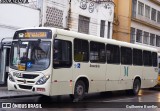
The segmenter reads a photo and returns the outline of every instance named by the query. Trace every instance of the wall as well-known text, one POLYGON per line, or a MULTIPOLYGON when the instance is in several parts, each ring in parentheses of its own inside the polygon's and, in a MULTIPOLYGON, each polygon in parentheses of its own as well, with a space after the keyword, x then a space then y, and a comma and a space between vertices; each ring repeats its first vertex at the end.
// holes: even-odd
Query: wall
POLYGON ((70 14, 71 20, 69 24, 70 24, 70 30, 77 31, 78 31, 78 25, 79 15, 85 16, 90 18, 89 29, 89 34, 93 35, 100 36, 100 22, 101 20, 105 20, 105 38, 107 38, 107 33, 108 35, 107 29, 108 29, 107 25, 108 27, 108 22, 111 22, 110 37, 108 38, 112 38, 112 29, 113 29, 112 27, 114 11, 114 4, 113 4, 110 2, 106 2, 99 4, 91 1, 81 0, 72 0, 71 3, 71 10, 70 14), (82 7, 85 6, 87 7, 82 7))
POLYGON ((121 41, 130 42, 130 35, 131 19, 131 6, 132 0, 114 0, 115 5, 115 9, 113 10, 115 10, 114 14, 115 12, 114 17, 114 24, 113 35, 113 39, 119 40, 121 41))
POLYGON ((86 0, 71 0, 71 2, 68 0, 58 0, 60 1, 54 0, 40 0, 39 5, 41 2, 41 7, 42 11, 41 12, 42 22, 42 26, 53 27, 61 28, 70 30, 78 32, 78 27, 79 15, 85 16, 90 18, 89 29, 89 34, 93 35, 100 36, 100 22, 101 20, 105 20, 106 22, 105 32, 105 36, 107 39, 107 29, 108 21, 111 22, 110 37, 108 38, 112 38, 112 28, 114 8, 114 4, 107 2, 100 4, 98 4, 94 2, 86 0), (86 4, 86 8, 81 8, 82 5, 86 4), (104 7, 106 4, 106 8, 104 7))
POLYGON ((40 0, 39 2, 41 11, 42 21, 41 25, 44 26, 51 27, 66 28, 67 28, 68 15, 69 5, 69 1, 67 0, 40 0))
MULTIPOLYGON (((143 42, 144 33, 143 33, 144 31, 147 32, 158 35, 160 38, 160 23, 157 22, 157 13, 156 16, 156 21, 151 20, 151 12, 150 14, 150 18, 146 18, 145 13, 145 5, 151 6, 149 7, 151 8, 150 11, 152 11, 152 8, 156 9, 157 12, 160 11, 160 5, 155 3, 158 3, 156 2, 151 2, 154 0, 137 0, 137 6, 136 13, 137 13, 135 18, 133 19, 131 23, 131 27, 142 30, 143 31, 142 34, 142 43, 140 44, 145 45, 143 42), (138 1, 142 2, 144 5, 144 9, 143 13, 144 11, 143 15, 139 15, 138 12, 138 1)), ((149 45, 150 44, 149 42, 148 46, 156 48, 160 51, 160 47, 149 45)), ((156 46, 156 38, 154 42, 155 44, 156 46)), ((138 44, 140 43, 135 42, 138 44)))
POLYGON ((39 10, 37 10, 26 7, 20 5, 12 4, 1 4, 0 7, 0 39, 7 36, 8 37, 12 37, 14 32, 16 32, 14 31, 20 28, 26 27, 30 27, 39 26, 39 10))

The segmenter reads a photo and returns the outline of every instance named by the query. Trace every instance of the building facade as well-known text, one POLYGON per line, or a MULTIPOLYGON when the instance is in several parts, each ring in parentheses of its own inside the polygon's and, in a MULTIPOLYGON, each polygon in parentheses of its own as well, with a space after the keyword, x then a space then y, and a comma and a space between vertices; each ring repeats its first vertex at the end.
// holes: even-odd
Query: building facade
POLYGON ((121 41, 130 42, 130 35, 131 19, 131 0, 114 0, 115 5, 114 20, 113 25, 114 23, 113 34, 113 39, 119 40, 121 41))
POLYGON ((113 38, 116 39, 120 40, 137 44, 146 45, 152 47, 154 47, 160 50, 160 0, 115 0, 114 1, 117 7, 115 8, 114 27, 114 31, 113 38), (121 3, 124 2, 125 2, 125 6, 124 4, 121 3), (117 8, 118 10, 118 11, 116 10, 117 8))
POLYGON ((0 41, 2 38, 9 37, 13 37, 14 32, 18 29, 21 28, 26 27, 30 27, 39 26, 39 20, 40 22, 39 17, 40 12, 39 10, 28 6, 15 4, 0 4, 0 41))
POLYGON ((91 34, 89 35, 94 35, 106 38, 112 38, 113 23, 114 7, 114 2, 111 0, 66 0, 58 0, 60 1, 54 0, 42 0, 42 6, 41 4, 42 14, 42 23, 41 21, 42 26, 56 27, 65 29, 82 33, 91 34))

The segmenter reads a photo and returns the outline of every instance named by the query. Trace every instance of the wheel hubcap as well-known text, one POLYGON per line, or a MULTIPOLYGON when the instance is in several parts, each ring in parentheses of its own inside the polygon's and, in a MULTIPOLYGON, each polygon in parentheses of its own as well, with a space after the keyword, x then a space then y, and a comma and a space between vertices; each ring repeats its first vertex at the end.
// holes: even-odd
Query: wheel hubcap
POLYGON ((135 90, 137 93, 139 89, 139 85, 137 84, 135 84, 135 90))
POLYGON ((79 85, 78 85, 77 89, 77 93, 78 95, 82 95, 83 93, 83 86, 79 85))

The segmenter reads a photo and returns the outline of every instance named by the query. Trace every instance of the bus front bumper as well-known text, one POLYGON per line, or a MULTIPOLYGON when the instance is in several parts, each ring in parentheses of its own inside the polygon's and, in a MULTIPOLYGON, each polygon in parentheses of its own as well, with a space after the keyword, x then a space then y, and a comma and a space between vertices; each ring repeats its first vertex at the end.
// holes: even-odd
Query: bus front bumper
POLYGON ((8 90, 16 90, 30 92, 37 94, 40 94, 48 96, 50 95, 50 83, 48 82, 44 83, 46 84, 40 85, 36 85, 22 84, 18 84, 15 82, 13 82, 8 79, 7 81, 8 83, 8 90))

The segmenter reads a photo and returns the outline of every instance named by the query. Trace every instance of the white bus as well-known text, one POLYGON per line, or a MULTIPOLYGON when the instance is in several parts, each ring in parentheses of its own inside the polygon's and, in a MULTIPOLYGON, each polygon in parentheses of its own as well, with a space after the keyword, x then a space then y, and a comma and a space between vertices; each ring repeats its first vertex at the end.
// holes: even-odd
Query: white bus
POLYGON ((0 67, 0 86, 5 86, 6 88, 7 84, 7 81, 9 69, 9 55, 11 44, 12 39, 10 38, 3 38, 0 42, 0 64, 1 62, 0 67))
POLYGON ((139 92, 140 88, 147 88, 155 86, 157 83, 158 71, 157 54, 157 50, 152 48, 109 39, 99 37, 65 30, 61 29, 40 27, 38 28, 29 28, 23 29, 16 31, 13 40, 11 47, 10 60, 10 65, 8 81, 8 90, 20 90, 33 92, 49 96, 60 95, 64 95, 69 94, 73 96, 75 100, 82 100, 86 93, 100 92, 120 90, 128 90, 135 95, 139 92))

